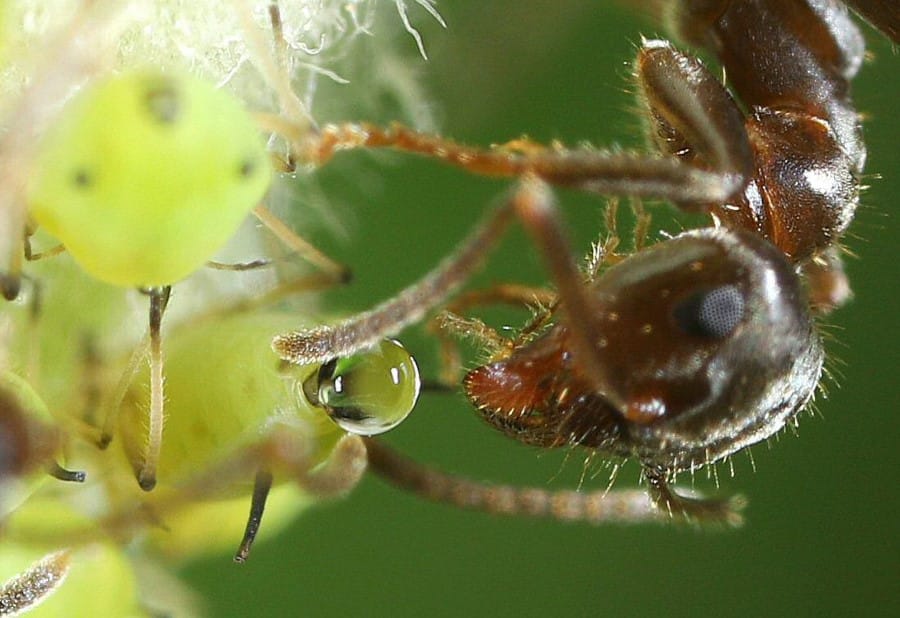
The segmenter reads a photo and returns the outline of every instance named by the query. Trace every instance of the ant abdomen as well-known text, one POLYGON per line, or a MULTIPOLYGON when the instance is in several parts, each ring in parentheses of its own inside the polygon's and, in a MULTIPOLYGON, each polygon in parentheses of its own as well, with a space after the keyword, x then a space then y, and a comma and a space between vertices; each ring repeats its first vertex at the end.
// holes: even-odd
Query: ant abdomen
POLYGON ((586 376, 569 339, 571 334, 565 325, 557 325, 540 338, 500 360, 471 371, 465 378, 465 391, 487 421, 523 442, 543 446, 582 445, 624 458, 634 456, 644 464, 672 471, 705 465, 777 433, 812 397, 822 369, 823 351, 798 280, 789 262, 770 244, 746 232, 706 229, 688 232, 635 254, 609 269, 589 285, 596 312, 594 345, 602 362, 601 391, 594 387, 598 376, 586 376))

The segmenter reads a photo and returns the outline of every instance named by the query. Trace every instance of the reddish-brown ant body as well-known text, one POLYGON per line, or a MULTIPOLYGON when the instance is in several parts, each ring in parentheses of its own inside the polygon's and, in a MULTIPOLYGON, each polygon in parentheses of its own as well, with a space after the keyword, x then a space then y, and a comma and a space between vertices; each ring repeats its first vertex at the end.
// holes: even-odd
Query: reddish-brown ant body
MULTIPOLYGON (((663 157, 518 143, 483 151, 397 126, 385 130, 367 124, 326 127, 300 156, 323 162, 341 148, 388 147, 427 155, 478 174, 520 178, 515 191, 451 258, 422 280, 383 305, 339 325, 276 337, 274 350, 291 362, 321 362, 401 329, 444 300, 476 267, 510 220, 518 217, 533 237, 555 279, 559 297, 551 312, 556 324, 519 345, 498 347, 491 362, 466 374, 464 391, 486 421, 521 442, 547 447, 583 446, 608 456, 638 459, 650 488, 651 502, 672 514, 698 520, 737 521, 732 502, 682 497, 668 487, 678 472, 706 467, 779 432, 803 410, 815 393, 825 357, 810 311, 826 312, 843 303, 850 293, 840 260, 840 239, 853 219, 866 154, 857 113, 850 98, 850 83, 864 60, 864 39, 843 4, 828 0, 777 0, 716 1, 683 0, 670 3, 669 23, 678 37, 716 55, 738 99, 697 60, 661 40, 644 40, 634 65, 652 141, 663 157), (690 231, 641 251, 586 279, 576 266, 549 191, 549 185, 574 187, 590 192, 668 199, 684 210, 709 212, 716 228, 690 231)), ((654 517, 658 511, 632 491, 595 495, 503 490, 456 480, 403 459, 369 439, 370 463, 377 472, 428 497, 504 513, 551 513, 557 517, 633 521, 654 517)), ((896 41, 897 10, 864 2, 851 4, 896 41)), ((456 328, 481 337, 488 346, 501 338, 482 325, 471 329, 460 319, 456 328)))
MULTIPOLYGON (((275 351, 292 362, 320 362, 413 323, 438 304, 471 273, 511 219, 517 217, 531 233, 553 276, 560 296, 552 311, 557 323, 540 336, 513 346, 499 346, 491 362, 468 373, 463 381, 467 395, 487 422, 521 442, 547 447, 584 446, 608 456, 637 459, 650 486, 651 502, 673 514, 700 520, 737 520, 732 503, 683 497, 668 489, 677 472, 709 466, 782 430, 813 398, 825 357, 810 311, 826 312, 843 303, 850 293, 840 260, 840 239, 854 217, 865 154, 858 115, 850 99, 850 83, 864 60, 864 40, 844 5, 834 1, 792 0, 703 1, 683 0, 669 4, 669 24, 679 38, 712 52, 721 63, 739 100, 698 61, 661 40, 644 40, 634 65, 652 139, 662 157, 541 146, 521 142, 483 151, 395 126, 386 131, 366 124, 326 128, 301 156, 322 162, 337 150, 361 147, 389 147, 424 154, 480 174, 521 178, 515 191, 450 259, 420 282, 379 307, 339 325, 275 338, 275 351), (547 185, 568 186, 592 192, 668 199, 684 210, 709 212, 716 229, 691 231, 641 251, 586 281, 573 259, 547 185)), ((636 521, 656 513, 631 492, 607 492, 600 501, 592 494, 566 494, 564 501, 544 492, 513 492, 455 480, 406 461, 370 439, 370 462, 377 472, 429 497, 501 512, 553 513, 557 517, 636 521)), ((896 9, 854 2, 882 30, 896 39, 896 9)), ((489 346, 501 338, 483 326, 468 328, 462 319, 455 328, 480 337, 489 346)))
MULTIPOLYGON (((415 321, 440 302, 473 271, 510 220, 516 217, 530 230, 553 275, 560 295, 552 313, 557 323, 540 336, 517 346, 499 346, 491 362, 468 373, 463 381, 467 395, 487 422, 520 441, 545 447, 584 446, 609 456, 637 459, 650 486, 652 502, 673 514, 704 520, 737 520, 731 503, 680 497, 667 487, 678 472, 710 465, 777 433, 809 403, 819 382, 825 354, 810 311, 828 312, 850 296, 840 257, 840 239, 853 219, 866 154, 857 113, 850 98, 850 82, 862 64, 865 41, 843 4, 831 1, 794 0, 698 1, 670 2, 669 24, 677 36, 716 55, 738 99, 697 60, 661 40, 644 40, 634 65, 651 137, 662 157, 517 143, 483 151, 395 126, 385 131, 366 124, 326 128, 303 155, 322 162, 341 148, 390 147, 430 156, 479 174, 521 178, 516 190, 459 251, 425 279, 379 307, 337 326, 278 337, 273 346, 282 357, 298 363, 325 360, 365 340, 374 340, 415 321), (574 262, 547 185, 568 186, 599 193, 664 198, 687 210, 709 212, 717 228, 689 232, 641 251, 586 281, 574 262)), ((370 439, 370 462, 377 472, 429 497, 501 512, 549 513, 566 518, 640 520, 655 510, 642 507, 633 492, 552 495, 545 492, 514 492, 456 480, 406 461, 370 439)), ((850 4, 896 41, 898 10, 875 3, 855 2, 850 4)), ((469 328, 456 326, 491 343, 499 339, 484 327, 469 328)))

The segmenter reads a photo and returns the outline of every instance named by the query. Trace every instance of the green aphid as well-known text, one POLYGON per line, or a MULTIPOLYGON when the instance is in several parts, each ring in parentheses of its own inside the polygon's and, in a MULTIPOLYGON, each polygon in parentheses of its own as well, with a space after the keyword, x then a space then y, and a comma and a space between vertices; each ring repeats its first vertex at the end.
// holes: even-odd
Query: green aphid
MULTIPOLYGON (((386 339, 372 348, 327 365, 291 365, 275 356, 270 345, 273 335, 298 326, 298 317, 286 313, 242 313, 192 322, 174 330, 168 338, 167 367, 166 438, 162 446, 158 470, 159 486, 149 499, 163 509, 172 503, 194 505, 215 501, 227 501, 253 493, 251 516, 258 525, 269 487, 291 482, 313 500, 343 494, 355 485, 365 468, 365 448, 358 436, 385 432, 404 420, 416 403, 420 386, 418 367, 408 352, 396 341, 386 339)), ((131 466, 137 470, 144 458, 147 439, 144 409, 149 372, 139 373, 125 399, 119 419, 118 436, 131 466)), ((166 516, 168 532, 153 535, 165 553, 178 553, 165 538, 183 539, 192 527, 192 507, 178 509, 183 514, 166 516)), ((221 519, 217 530, 235 542, 239 533, 221 519)), ((245 558, 256 529, 245 534, 238 559, 245 558)), ((207 534, 210 544, 220 544, 221 534, 207 534)), ((246 501, 239 514, 247 520, 246 501)), ((197 545, 198 538, 179 542, 197 545)))
POLYGON ((204 81, 185 74, 136 69, 87 87, 68 103, 44 139, 29 189, 29 211, 34 221, 54 235, 89 274, 105 282, 128 287, 164 286, 177 282, 199 268, 225 244, 266 191, 273 176, 265 146, 253 119, 234 97, 204 81))

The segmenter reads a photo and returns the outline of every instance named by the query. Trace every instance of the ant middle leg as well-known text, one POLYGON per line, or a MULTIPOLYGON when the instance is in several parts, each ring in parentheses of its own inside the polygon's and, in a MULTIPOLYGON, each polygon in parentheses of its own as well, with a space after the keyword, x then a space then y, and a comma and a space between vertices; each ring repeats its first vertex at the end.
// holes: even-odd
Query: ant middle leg
POLYGON ((365 441, 370 470, 395 486, 433 501, 450 504, 457 507, 510 516, 548 517, 565 521, 581 521, 593 524, 621 523, 635 524, 676 520, 706 523, 725 523, 735 526, 742 524, 740 511, 744 503, 739 499, 717 501, 682 497, 672 492, 663 478, 645 473, 651 490, 601 490, 585 492, 562 490, 556 491, 533 487, 515 487, 471 480, 446 473, 404 457, 379 440, 368 437, 365 441))

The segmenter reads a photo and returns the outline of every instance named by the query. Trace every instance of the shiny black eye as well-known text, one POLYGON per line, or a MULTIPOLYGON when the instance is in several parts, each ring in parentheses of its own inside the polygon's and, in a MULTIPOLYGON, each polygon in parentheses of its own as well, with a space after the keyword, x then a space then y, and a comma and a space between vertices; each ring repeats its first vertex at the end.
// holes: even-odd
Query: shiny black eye
POLYGON ((694 336, 715 339, 723 339, 729 336, 743 319, 745 308, 744 299, 739 289, 733 285, 726 285, 696 293, 679 303, 674 310, 673 316, 677 325, 687 334, 694 336))

